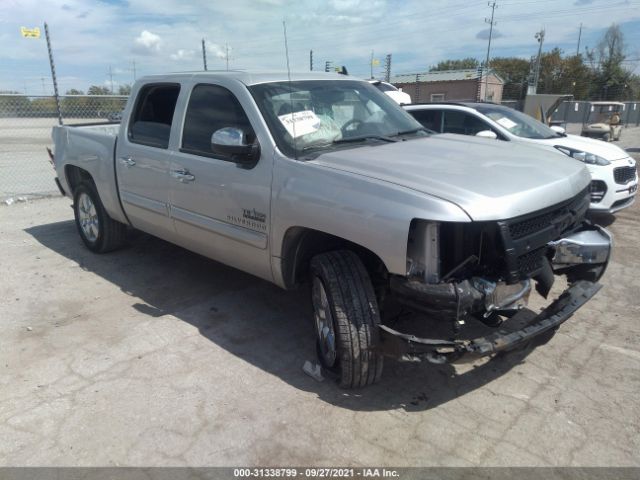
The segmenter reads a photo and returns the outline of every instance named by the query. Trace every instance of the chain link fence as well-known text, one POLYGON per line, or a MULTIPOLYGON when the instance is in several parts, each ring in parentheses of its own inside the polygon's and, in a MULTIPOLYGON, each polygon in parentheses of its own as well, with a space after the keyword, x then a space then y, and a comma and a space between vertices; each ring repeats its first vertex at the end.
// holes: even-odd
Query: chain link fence
MULTIPOLYGON (((45 196, 58 193, 54 181, 55 173, 49 162, 46 147, 52 147, 51 128, 59 123, 54 96, 39 96, 11 95, 2 94, 0 98, 0 201, 10 202, 29 197, 45 196)), ((65 124, 69 124, 120 121, 121 113, 126 104, 127 96, 89 95, 59 96, 62 117, 65 124)), ((589 102, 579 101, 566 101, 561 104, 552 117, 554 121, 560 121, 569 127, 570 133, 578 133, 589 107, 589 102)), ((625 102, 621 117, 622 124, 626 127, 640 127, 640 101, 625 102)), ((503 104, 521 110, 523 101, 519 100, 503 100, 503 104)))
MULTIPOLYGON (((31 96, 10 94, 12 95, 0 95, 0 201, 11 203, 24 197, 44 196, 56 193, 57 189, 54 182, 55 173, 49 162, 46 147, 52 147, 51 133, 52 127, 58 124, 58 115, 54 96, 31 96)), ((127 96, 106 96, 72 95, 74 96, 59 96, 61 112, 64 124, 71 124, 120 121, 120 112, 125 108, 127 96)))

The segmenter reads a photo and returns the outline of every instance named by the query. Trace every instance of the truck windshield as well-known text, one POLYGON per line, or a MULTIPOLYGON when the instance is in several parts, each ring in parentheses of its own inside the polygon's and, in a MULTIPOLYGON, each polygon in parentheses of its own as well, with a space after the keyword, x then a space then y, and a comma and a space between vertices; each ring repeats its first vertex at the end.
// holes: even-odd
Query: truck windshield
POLYGON ((278 82, 253 85, 249 89, 262 113, 279 148, 283 153, 293 158, 313 157, 327 150, 338 148, 352 148, 360 145, 392 142, 427 135, 428 131, 402 109, 390 98, 368 83, 354 80, 310 80, 306 81, 278 82))
POLYGON ((515 110, 505 107, 486 105, 476 107, 478 111, 490 118, 514 135, 525 138, 536 139, 544 139, 557 138, 559 135, 544 124, 527 115, 515 110))

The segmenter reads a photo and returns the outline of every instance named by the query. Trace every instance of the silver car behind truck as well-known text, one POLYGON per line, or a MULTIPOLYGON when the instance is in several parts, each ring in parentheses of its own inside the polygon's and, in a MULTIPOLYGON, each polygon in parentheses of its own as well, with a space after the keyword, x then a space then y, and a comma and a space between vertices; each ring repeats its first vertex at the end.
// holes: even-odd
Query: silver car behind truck
POLYGON ((379 380, 385 355, 439 362, 454 361, 508 350, 559 326, 596 293, 611 253, 608 232, 583 220, 589 204, 589 174, 582 163, 562 154, 453 135, 431 135, 393 101, 368 83, 338 74, 266 74, 202 72, 145 77, 135 84, 120 125, 54 126, 55 166, 61 191, 72 198, 78 231, 87 248, 102 254, 125 244, 127 227, 139 229, 289 289, 310 283, 319 360, 343 387, 363 387, 379 380), (418 337, 380 314, 393 301, 427 313, 452 328, 447 339, 418 337), (525 306, 532 287, 546 297, 557 275, 567 275, 569 289, 526 325, 514 325, 508 318, 525 306), (458 336, 470 322, 481 323, 487 333, 471 341, 458 336))

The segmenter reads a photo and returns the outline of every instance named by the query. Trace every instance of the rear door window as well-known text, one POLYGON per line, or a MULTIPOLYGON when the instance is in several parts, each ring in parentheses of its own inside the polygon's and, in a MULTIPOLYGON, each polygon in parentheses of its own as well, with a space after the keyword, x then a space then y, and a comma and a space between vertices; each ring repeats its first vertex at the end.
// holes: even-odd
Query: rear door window
POLYGON ((489 125, 474 115, 462 111, 452 110, 446 110, 444 113, 444 120, 443 124, 445 133, 453 133, 467 135, 474 135, 479 132, 485 130, 491 130, 489 125))
POLYGON ((168 149, 171 127, 173 120, 176 104, 180 90, 180 84, 150 84, 143 87, 140 91, 129 127, 128 138, 131 142, 159 148, 168 149))
POLYGON ((430 130, 434 131, 438 133, 442 133, 442 111, 440 110, 431 109, 427 110, 409 110, 409 112, 421 125, 430 130))

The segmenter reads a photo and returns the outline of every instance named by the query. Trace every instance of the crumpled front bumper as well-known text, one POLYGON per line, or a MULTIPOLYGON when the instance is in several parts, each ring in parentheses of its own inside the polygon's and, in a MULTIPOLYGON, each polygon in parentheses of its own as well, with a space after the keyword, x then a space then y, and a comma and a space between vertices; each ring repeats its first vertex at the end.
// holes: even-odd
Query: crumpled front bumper
POLYGON ((404 356, 415 357, 423 357, 433 363, 441 363, 470 360, 481 357, 512 349, 532 340, 539 335, 557 327, 567 320, 602 288, 600 284, 593 282, 582 280, 575 283, 539 314, 518 329, 512 331, 506 327, 510 322, 505 322, 505 328, 500 328, 488 335, 470 340, 457 340, 453 341, 445 340, 420 338, 412 335, 399 332, 385 325, 380 325, 384 353, 400 358, 404 356))
MULTIPOLYGON (((565 274, 570 287, 540 313, 533 317, 517 314, 505 322, 491 334, 470 340, 446 340, 418 337, 412 334, 400 332, 386 325, 380 325, 384 354, 400 358, 424 357, 434 363, 442 363, 489 355, 516 347, 561 324, 569 318, 602 288, 598 281, 604 273, 610 259, 612 238, 609 232, 604 228, 585 222, 580 229, 548 244, 552 258, 545 257, 546 273, 535 278, 538 283, 547 283, 541 294, 545 297, 553 283, 554 275, 565 274)), ((455 315, 456 319, 461 318, 461 313, 471 312, 483 314, 481 308, 488 313, 492 311, 500 313, 510 311, 514 313, 521 307, 516 304, 522 295, 528 295, 528 289, 524 287, 512 297, 505 296, 501 305, 494 298, 481 290, 482 282, 472 279, 456 283, 429 284, 412 279, 392 278, 391 289, 403 303, 428 313, 435 313, 438 318, 447 313, 455 315)), ((528 280, 523 285, 528 288, 528 280)))

